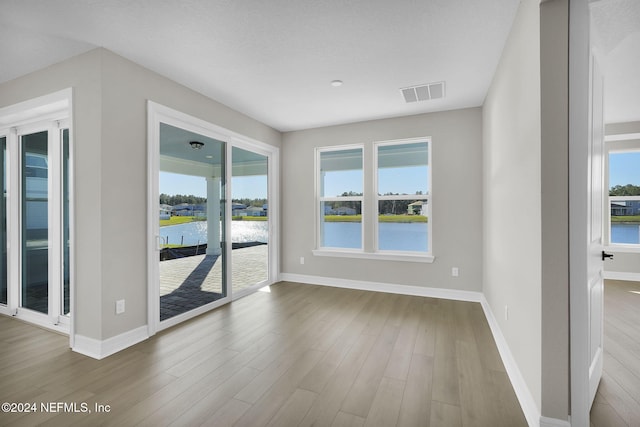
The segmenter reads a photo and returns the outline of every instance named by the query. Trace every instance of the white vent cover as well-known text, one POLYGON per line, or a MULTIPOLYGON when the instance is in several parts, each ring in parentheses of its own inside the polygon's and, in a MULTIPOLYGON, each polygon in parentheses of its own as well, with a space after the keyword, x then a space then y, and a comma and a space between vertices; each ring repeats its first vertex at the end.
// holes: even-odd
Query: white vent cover
POLYGON ((443 98, 445 95, 445 81, 426 84, 404 88, 400 89, 404 98, 407 103, 443 98))

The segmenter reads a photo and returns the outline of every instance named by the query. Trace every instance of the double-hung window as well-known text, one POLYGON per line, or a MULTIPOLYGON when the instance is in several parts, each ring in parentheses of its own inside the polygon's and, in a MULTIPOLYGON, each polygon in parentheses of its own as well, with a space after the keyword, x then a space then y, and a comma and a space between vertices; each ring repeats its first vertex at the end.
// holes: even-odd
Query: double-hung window
POLYGON ((316 255, 330 255, 429 262, 433 260, 431 242, 431 143, 429 137, 405 140, 374 142, 356 145, 318 148, 316 152, 316 176, 317 242, 316 255))
POLYGON ((633 148, 610 150, 608 155, 609 175, 609 201, 610 225, 609 242, 613 245, 621 245, 640 248, 640 143, 632 144, 633 148))
POLYGON ((429 200, 429 145, 427 141, 411 142, 387 142, 374 144, 375 148, 377 183, 376 197, 377 213, 374 218, 377 224, 377 251, 390 251, 424 253, 429 253, 429 240, 428 235, 430 211, 429 200))
POLYGON ((356 146, 347 148, 331 149, 323 149, 318 151, 319 162, 319 246, 326 248, 355 249, 362 250, 363 246, 362 207, 363 203, 363 147, 356 146))

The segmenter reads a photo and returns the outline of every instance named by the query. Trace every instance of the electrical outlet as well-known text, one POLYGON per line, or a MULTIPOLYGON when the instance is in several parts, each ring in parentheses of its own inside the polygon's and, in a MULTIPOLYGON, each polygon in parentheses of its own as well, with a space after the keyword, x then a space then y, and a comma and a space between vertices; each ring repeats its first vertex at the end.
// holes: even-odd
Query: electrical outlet
POLYGON ((451 271, 452 278, 453 277, 458 277, 459 275, 459 268, 455 267, 453 267, 451 271))
POLYGON ((116 314, 121 314, 125 312, 125 300, 124 299, 116 301, 116 314))
POLYGON ((305 264, 305 259, 304 257, 300 257, 300 264, 303 265, 305 264))

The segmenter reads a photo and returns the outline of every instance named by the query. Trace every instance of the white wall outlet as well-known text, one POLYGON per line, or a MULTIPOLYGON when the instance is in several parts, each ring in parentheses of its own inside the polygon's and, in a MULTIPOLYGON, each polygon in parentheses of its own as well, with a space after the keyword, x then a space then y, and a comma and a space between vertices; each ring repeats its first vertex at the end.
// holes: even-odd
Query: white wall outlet
POLYGON ((459 269, 458 267, 454 267, 451 269, 451 273, 452 277, 458 277, 459 275, 459 269))
POLYGON ((506 320, 510 319, 509 318, 509 312, 508 305, 505 305, 504 310, 505 321, 506 320))
POLYGON ((117 300, 116 303, 116 314, 121 314, 125 312, 125 300, 123 299, 121 300, 117 300))
POLYGON ((303 265, 305 264, 305 259, 304 257, 300 257, 300 264, 303 265))

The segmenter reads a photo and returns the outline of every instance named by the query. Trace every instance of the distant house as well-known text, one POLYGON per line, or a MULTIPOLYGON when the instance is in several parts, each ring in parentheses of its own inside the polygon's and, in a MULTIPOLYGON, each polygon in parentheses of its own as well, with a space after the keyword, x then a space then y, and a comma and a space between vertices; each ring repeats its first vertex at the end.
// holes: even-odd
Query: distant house
POLYGON ((623 216, 640 215, 640 200, 628 200, 624 201, 612 201, 610 209, 611 209, 611 216, 623 216))
POLYGON ((338 215, 356 215, 357 213, 356 209, 348 207, 339 207, 333 211, 333 214, 338 215))
POLYGON ((246 212, 247 216, 266 216, 266 211, 261 207, 251 206, 246 209, 246 212))
POLYGON ((246 205, 239 203, 233 203, 232 206, 232 216, 243 216, 247 215, 247 210, 246 212, 247 207, 246 205))
POLYGON ((169 220, 171 217, 171 209, 164 208, 161 206, 159 210, 159 216, 160 220, 169 220))
POLYGON ((408 205, 407 212, 410 215, 418 215, 427 216, 428 214, 428 201, 426 200, 420 200, 422 201, 417 201, 408 205))
POLYGON ((206 205, 202 204, 195 205, 184 203, 172 207, 172 214, 176 216, 193 216, 206 217, 206 205))

